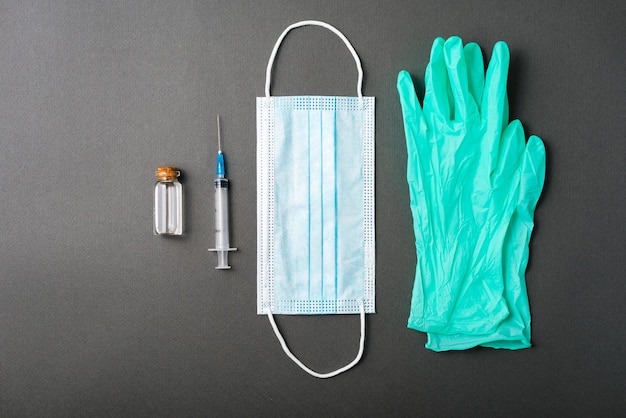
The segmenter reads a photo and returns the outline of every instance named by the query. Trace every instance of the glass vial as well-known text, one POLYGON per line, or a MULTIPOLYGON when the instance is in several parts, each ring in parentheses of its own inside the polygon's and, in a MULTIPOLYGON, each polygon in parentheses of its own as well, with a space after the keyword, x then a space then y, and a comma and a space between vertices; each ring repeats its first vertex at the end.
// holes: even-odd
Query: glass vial
POLYGON ((155 235, 182 235, 183 231, 183 209, 182 186, 178 179, 180 172, 175 167, 169 166, 159 166, 155 174, 158 180, 155 186, 154 193, 154 231, 155 235))

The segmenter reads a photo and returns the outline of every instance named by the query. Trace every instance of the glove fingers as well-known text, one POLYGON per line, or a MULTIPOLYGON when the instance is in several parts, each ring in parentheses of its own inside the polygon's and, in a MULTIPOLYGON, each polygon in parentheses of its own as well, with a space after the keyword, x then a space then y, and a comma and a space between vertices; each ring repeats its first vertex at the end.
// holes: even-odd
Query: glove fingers
POLYGON ((420 167, 420 156, 425 159, 429 155, 427 138, 425 138, 426 124, 416 93, 413 82, 409 73, 405 71, 401 71, 398 75, 397 88, 400 100, 403 116, 408 160, 407 173, 407 179, 410 181, 421 181, 419 173, 420 167))
POLYGON ((443 49, 445 41, 441 38, 437 38, 433 43, 430 61, 426 69, 425 80, 426 89, 424 101, 424 111, 427 113, 433 112, 448 121, 451 117, 450 99, 451 95, 450 85, 447 73, 443 49))
POLYGON ((444 55, 453 98, 454 108, 454 120, 465 120, 471 115, 477 113, 477 107, 470 93, 469 89, 468 70, 461 38, 455 36, 450 38, 445 42, 444 49, 444 55))
MULTIPOLYGON (((506 91, 510 58, 508 46, 505 42, 499 41, 494 47, 492 55, 487 71, 485 86, 481 107, 481 115, 487 126, 487 133, 493 141, 497 141, 500 137, 502 131, 508 122, 508 104, 506 91)), ((494 154, 497 155, 497 149, 494 154)))
POLYGON ((503 133, 499 148, 499 155, 497 159, 497 164, 492 174, 492 185, 497 187, 508 182, 512 174, 516 172, 520 165, 521 159, 524 154, 525 142, 525 136, 522 124, 519 120, 513 120, 507 127, 503 133))
POLYGON ((410 74, 406 71, 402 71, 398 74, 397 83, 397 90, 399 95, 403 116, 406 136, 409 142, 409 135, 414 142, 418 134, 423 134, 426 128, 426 123, 424 118, 422 109, 418 100, 415 88, 410 74))
POLYGON ((465 60, 467 65, 468 83, 469 91, 477 106, 481 106, 485 80, 485 71, 483 58, 481 50, 478 44, 474 43, 469 43, 465 45, 464 50, 465 60))
POLYGON ((528 215, 532 217, 538 200, 542 191, 545 179, 546 163, 546 154, 545 147, 542 141, 539 137, 533 135, 529 138, 522 163, 520 190, 520 200, 518 206, 526 209, 528 215))

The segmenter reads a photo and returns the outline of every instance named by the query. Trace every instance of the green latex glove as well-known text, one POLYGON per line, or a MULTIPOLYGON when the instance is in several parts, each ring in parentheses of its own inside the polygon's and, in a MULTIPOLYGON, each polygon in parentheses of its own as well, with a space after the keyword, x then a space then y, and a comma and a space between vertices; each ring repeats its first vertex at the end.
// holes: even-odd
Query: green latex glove
POLYGON ((502 348, 524 348, 530 345, 530 318, 524 280, 534 209, 542 188, 545 171, 545 150, 539 137, 531 137, 527 145, 520 121, 508 122, 508 103, 506 92, 509 58, 508 47, 502 41, 495 45, 492 58, 485 78, 481 50, 475 43, 463 46, 460 38, 454 37, 445 41, 440 38, 435 40, 425 78, 426 92, 422 111, 409 74, 404 71, 399 74, 398 87, 404 119, 408 156, 407 178, 409 185, 418 260, 408 327, 429 333, 428 348, 436 350, 462 349, 480 345, 502 348))

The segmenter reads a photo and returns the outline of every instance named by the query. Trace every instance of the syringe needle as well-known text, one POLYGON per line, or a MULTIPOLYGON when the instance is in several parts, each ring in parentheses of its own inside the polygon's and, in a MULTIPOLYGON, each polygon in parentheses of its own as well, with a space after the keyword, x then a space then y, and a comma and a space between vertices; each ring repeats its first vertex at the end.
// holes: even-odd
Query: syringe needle
POLYGON ((217 114, 217 129, 218 147, 218 153, 221 153, 221 142, 220 125, 220 121, 219 114, 217 114))

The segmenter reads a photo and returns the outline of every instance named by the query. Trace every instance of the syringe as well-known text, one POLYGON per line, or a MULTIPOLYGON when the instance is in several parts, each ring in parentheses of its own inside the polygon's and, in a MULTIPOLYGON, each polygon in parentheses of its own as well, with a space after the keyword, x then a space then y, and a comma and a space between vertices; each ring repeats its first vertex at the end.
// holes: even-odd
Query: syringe
POLYGON ((214 268, 219 269, 230 269, 228 262, 228 252, 236 250, 236 248, 230 248, 229 237, 228 196, 229 181, 225 177, 225 170, 224 155, 221 150, 220 121, 217 114, 218 146, 216 173, 217 177, 214 182, 215 188, 215 248, 208 250, 217 252, 218 258, 218 265, 214 268))

